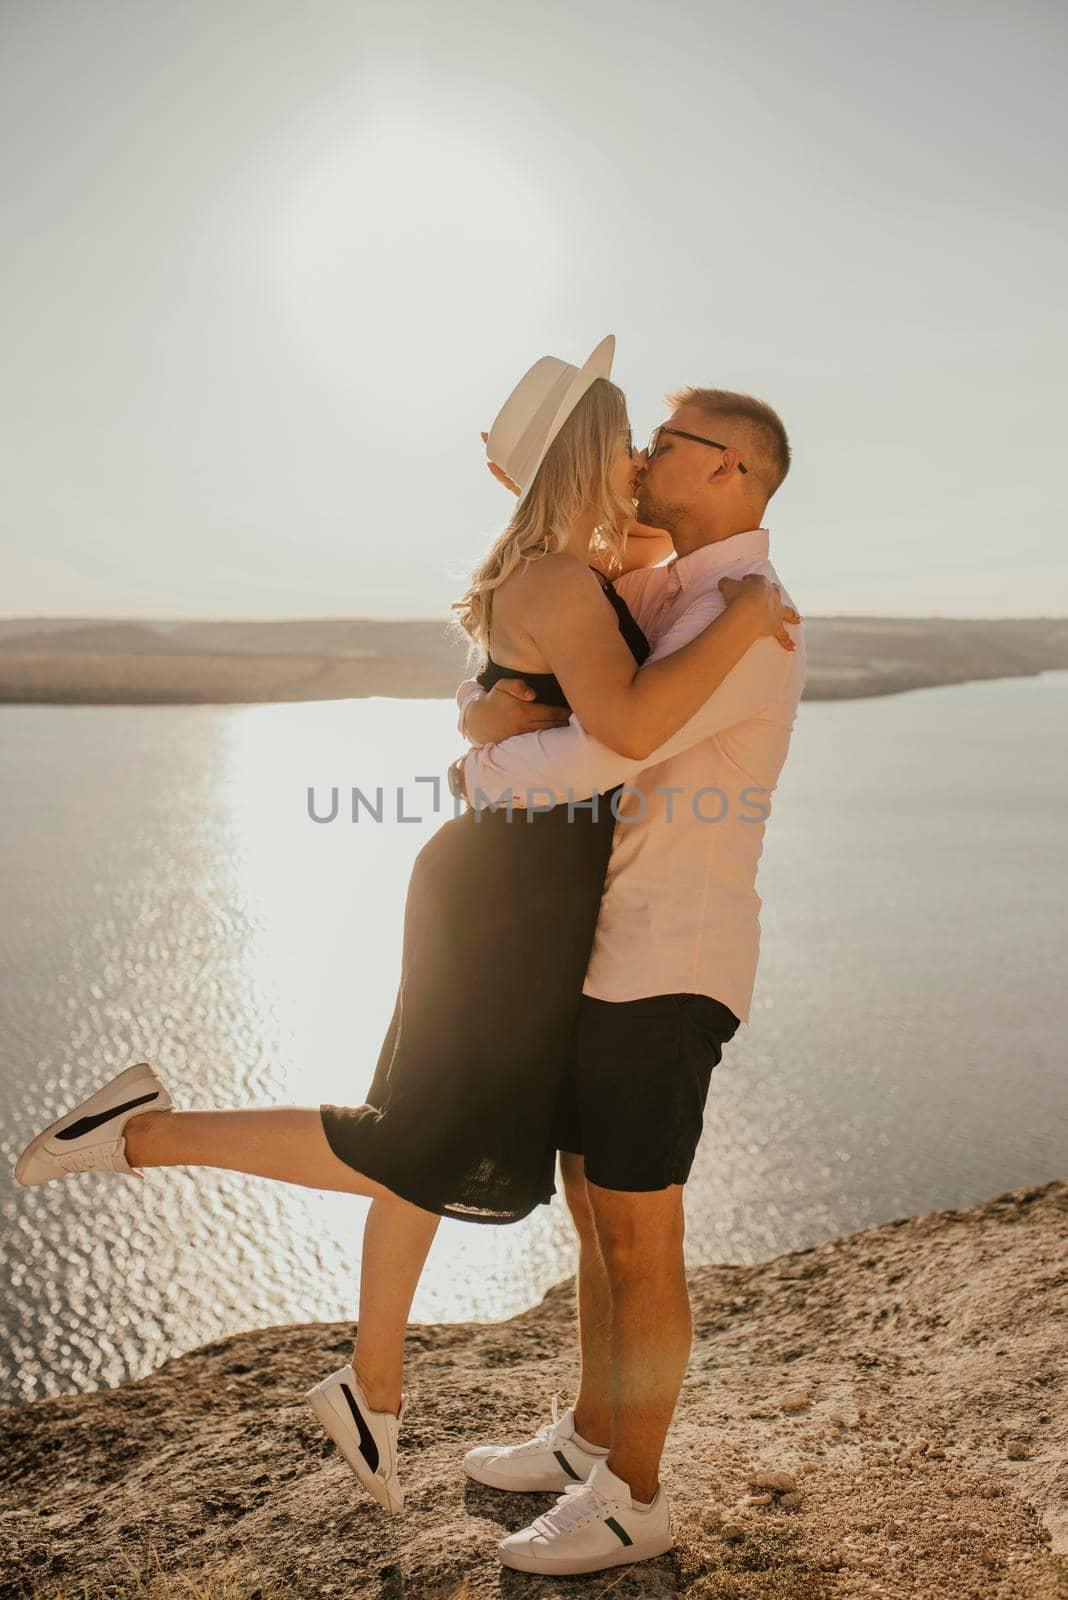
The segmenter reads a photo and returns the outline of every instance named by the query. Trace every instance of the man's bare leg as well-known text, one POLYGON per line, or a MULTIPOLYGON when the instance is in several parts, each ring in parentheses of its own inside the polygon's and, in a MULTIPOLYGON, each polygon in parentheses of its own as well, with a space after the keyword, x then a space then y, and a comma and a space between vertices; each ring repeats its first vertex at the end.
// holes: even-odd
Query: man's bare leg
POLYGON ((608 1190, 587 1180, 587 1191, 611 1292, 611 1368, 613 1392, 613 1428, 608 1467, 629 1486, 636 1501, 650 1502, 657 1494, 659 1462, 686 1371, 692 1340, 692 1321, 683 1255, 684 1221, 681 1184, 648 1193, 608 1190))
POLYGON ((559 1159, 564 1193, 578 1239, 577 1301, 581 1352, 581 1375, 578 1395, 574 1403, 575 1430, 588 1443, 608 1447, 612 1442, 613 1414, 613 1389, 611 1371, 612 1329, 610 1285, 597 1234, 586 1184, 583 1155, 561 1150, 559 1159))

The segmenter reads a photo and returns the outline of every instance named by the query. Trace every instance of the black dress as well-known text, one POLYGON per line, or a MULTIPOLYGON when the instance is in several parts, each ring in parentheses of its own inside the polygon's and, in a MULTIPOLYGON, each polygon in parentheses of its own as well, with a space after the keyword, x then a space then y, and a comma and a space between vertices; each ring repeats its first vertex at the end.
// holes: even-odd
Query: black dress
MULTIPOLYGON (((590 954, 614 832, 610 801, 615 789, 600 798, 596 818, 589 807, 574 807, 570 823, 566 802, 546 811, 467 809, 441 826, 415 858, 406 899, 400 980, 392 1018, 364 1106, 320 1106, 325 1136, 339 1159, 426 1210, 467 1221, 503 1224, 519 1220, 555 1193, 554 1109, 590 954)), ((510 669, 490 660, 476 680, 488 690, 499 678, 522 677, 535 689, 537 701, 570 709, 556 676, 510 669)), ((625 640, 640 665, 650 653, 649 642, 609 580, 599 574, 625 640)))

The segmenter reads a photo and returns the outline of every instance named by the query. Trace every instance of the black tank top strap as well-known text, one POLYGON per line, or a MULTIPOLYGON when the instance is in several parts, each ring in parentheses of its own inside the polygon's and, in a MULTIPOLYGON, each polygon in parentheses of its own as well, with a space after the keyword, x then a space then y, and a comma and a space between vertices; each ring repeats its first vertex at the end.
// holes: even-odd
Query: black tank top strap
POLYGON ((616 612, 621 633, 640 665, 644 663, 651 651, 651 646, 647 638, 631 613, 624 599, 616 590, 612 580, 596 568, 590 567, 602 580, 602 590, 616 612))
MULTIPOLYGON (((558 679, 552 673, 535 673, 497 663, 488 652, 486 663, 475 679, 481 687, 489 691, 500 678, 522 678, 534 688, 537 702, 571 709, 558 679)), ((640 666, 651 652, 651 646, 645 634, 631 613, 623 597, 616 592, 612 580, 595 568, 591 567, 602 581, 602 589, 616 613, 621 634, 640 666)))

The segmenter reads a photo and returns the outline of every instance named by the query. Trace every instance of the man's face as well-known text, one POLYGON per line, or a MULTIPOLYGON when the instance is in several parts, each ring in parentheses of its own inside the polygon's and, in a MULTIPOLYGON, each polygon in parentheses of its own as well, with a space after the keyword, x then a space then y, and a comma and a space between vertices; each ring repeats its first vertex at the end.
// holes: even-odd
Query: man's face
MULTIPOLYGON (((643 524, 671 531, 682 515, 692 510, 708 491, 709 480, 721 463, 722 454, 703 444, 667 434, 662 436, 656 453, 651 461, 643 460, 637 506, 637 520, 643 524)), ((667 426, 705 437, 711 432, 710 420, 692 405, 677 408, 668 421, 667 426)))

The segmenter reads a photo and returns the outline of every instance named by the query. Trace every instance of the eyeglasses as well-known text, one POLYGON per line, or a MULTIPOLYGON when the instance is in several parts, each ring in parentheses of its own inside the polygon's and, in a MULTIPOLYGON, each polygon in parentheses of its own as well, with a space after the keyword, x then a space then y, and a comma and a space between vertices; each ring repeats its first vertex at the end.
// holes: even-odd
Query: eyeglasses
MULTIPOLYGON (((652 460, 656 453, 662 435, 669 434, 705 444, 721 450, 725 450, 731 447, 704 437, 670 427, 664 424, 654 429, 650 437, 646 453, 646 461, 652 460)), ((740 460, 737 464, 740 473, 745 474, 747 470, 740 460)))

